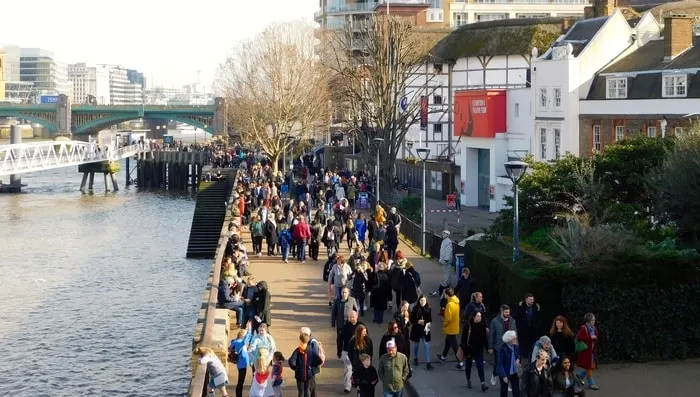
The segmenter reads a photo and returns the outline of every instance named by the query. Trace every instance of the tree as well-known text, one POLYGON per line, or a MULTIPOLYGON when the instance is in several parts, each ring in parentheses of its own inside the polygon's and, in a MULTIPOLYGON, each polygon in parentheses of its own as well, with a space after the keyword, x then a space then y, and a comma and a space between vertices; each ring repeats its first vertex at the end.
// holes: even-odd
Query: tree
POLYGON ((658 213, 669 221, 676 222, 680 230, 683 240, 697 242, 700 237, 700 187, 697 183, 700 178, 700 134, 693 131, 678 138, 674 147, 670 150, 658 172, 651 179, 652 184, 656 189, 658 213))
POLYGON ((328 119, 327 89, 328 85, 325 70, 315 55, 314 28, 305 22, 291 22, 271 25, 255 37, 240 44, 219 67, 217 87, 228 100, 229 122, 240 135, 244 145, 258 147, 271 158, 274 171, 277 172, 279 156, 294 142, 290 138, 304 139, 314 135, 317 128, 328 119))
POLYGON ((422 85, 428 87, 427 81, 433 77, 419 72, 420 67, 425 64, 430 50, 447 32, 440 30, 431 30, 415 26, 410 20, 394 16, 374 15, 372 18, 335 33, 328 32, 326 51, 322 59, 333 75, 333 89, 337 106, 344 107, 350 131, 366 157, 366 164, 376 164, 377 150, 380 154, 380 177, 384 185, 390 185, 397 156, 409 127, 419 120, 420 97, 430 95, 427 89, 407 92, 410 86, 422 85), (405 95, 407 101, 405 111, 399 111, 400 102, 405 95), (373 138, 381 138, 385 141, 380 144, 374 143, 373 138))

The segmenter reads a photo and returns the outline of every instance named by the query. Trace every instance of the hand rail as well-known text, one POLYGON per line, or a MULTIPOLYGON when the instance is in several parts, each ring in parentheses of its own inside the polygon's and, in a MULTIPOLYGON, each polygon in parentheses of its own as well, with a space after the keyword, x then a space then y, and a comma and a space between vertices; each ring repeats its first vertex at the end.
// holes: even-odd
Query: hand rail
MULTIPOLYGON (((208 347, 212 346, 213 333, 218 297, 218 287, 220 279, 221 267, 225 249, 228 239, 228 226, 231 220, 231 210, 233 203, 233 195, 238 178, 237 170, 233 172, 231 186, 231 190, 226 207, 226 215, 221 230, 213 266, 212 280, 207 301, 207 306, 200 345, 208 347)), ((188 396, 193 397, 206 397, 208 394, 208 374, 206 365, 198 365, 196 372, 194 372, 189 386, 188 396)))

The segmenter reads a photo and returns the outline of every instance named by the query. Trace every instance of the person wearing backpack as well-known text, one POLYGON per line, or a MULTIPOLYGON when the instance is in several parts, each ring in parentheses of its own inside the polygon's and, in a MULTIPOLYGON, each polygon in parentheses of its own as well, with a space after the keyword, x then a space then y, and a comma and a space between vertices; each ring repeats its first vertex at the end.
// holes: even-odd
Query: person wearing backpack
POLYGON ((310 392, 311 390, 311 397, 316 397, 316 390, 315 375, 321 373, 321 368, 325 363, 326 360, 325 351, 322 344, 311 335, 311 329, 307 327, 301 327, 300 334, 308 336, 309 338, 308 348, 316 351, 321 361, 320 365, 314 368, 313 369, 314 375, 311 379, 310 392))
POLYGON ((234 340, 232 340, 229 347, 228 360, 236 365, 238 370, 238 374, 236 388, 236 397, 243 397, 243 388, 247 373, 247 369, 251 365, 247 349, 251 339, 252 333, 247 332, 248 327, 239 329, 237 336, 234 340))
POLYGON ((335 229, 331 220, 327 220, 326 225, 323 231, 323 234, 321 238, 321 241, 325 246, 327 250, 327 255, 329 258, 337 253, 340 239, 339 235, 336 233, 335 229))
POLYGON ((311 339, 309 335, 302 333, 299 338, 300 344, 293 352, 288 361, 289 368, 293 370, 297 385, 298 397, 311 397, 311 390, 312 380, 316 374, 314 368, 318 367, 323 363, 316 349, 310 348, 309 343, 311 339))
POLYGON ((262 246, 262 242, 264 237, 263 224, 257 216, 254 216, 251 223, 250 230, 253 242, 253 250, 255 255, 261 256, 262 246))

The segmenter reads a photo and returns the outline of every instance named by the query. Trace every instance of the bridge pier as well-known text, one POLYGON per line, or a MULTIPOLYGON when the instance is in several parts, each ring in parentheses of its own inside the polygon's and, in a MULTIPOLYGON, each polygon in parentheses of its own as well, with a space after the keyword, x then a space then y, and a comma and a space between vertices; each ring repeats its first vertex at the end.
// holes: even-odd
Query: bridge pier
POLYGON ((80 189, 80 191, 85 192, 86 181, 88 186, 88 191, 94 191, 94 185, 95 173, 102 173, 104 178, 105 192, 109 192, 109 182, 111 179, 112 185, 112 191, 118 191, 118 186, 115 179, 114 174, 120 170, 119 162, 102 161, 104 162, 83 164, 79 166, 79 172, 83 173, 80 189), (109 174, 110 179, 107 178, 109 174))
MULTIPOLYGON (((21 192, 22 183, 21 182, 21 174, 11 174, 10 177, 10 185, 8 191, 11 192, 17 193, 21 192)), ((10 130, 10 144, 22 144, 22 132, 18 125, 11 125, 10 130)), ((14 156, 19 158, 19 153, 14 156)))

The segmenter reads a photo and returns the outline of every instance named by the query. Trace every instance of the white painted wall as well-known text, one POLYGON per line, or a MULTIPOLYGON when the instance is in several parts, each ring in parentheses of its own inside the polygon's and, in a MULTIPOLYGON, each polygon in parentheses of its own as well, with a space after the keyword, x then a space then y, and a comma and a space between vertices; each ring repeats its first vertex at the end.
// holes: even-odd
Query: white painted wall
POLYGON ((458 26, 458 22, 463 24, 496 19, 510 19, 526 17, 530 17, 583 16, 585 7, 589 2, 585 0, 569 0, 565 2, 552 2, 549 0, 530 0, 521 3, 513 2, 502 2, 484 1, 480 2, 469 0, 452 2, 449 7, 450 15, 450 26, 454 27, 458 26), (455 14, 463 14, 459 22, 455 14))
POLYGON ((634 51, 649 40, 659 37, 660 26, 649 13, 645 14, 638 24, 639 30, 631 27, 618 9, 608 20, 576 58, 571 56, 565 59, 555 60, 546 60, 549 51, 532 62, 534 124, 533 143, 530 149, 538 160, 550 160, 556 158, 555 131, 560 130, 560 156, 566 153, 579 154, 579 101, 587 96, 596 73, 634 51), (547 90, 547 101, 544 106, 540 102, 540 90, 543 88, 547 90), (561 90, 561 106, 556 106, 554 92, 557 88, 561 90), (637 35, 637 41, 632 40, 633 33, 637 35), (545 144, 542 146, 543 136, 545 144))

